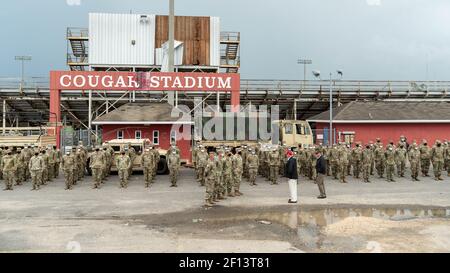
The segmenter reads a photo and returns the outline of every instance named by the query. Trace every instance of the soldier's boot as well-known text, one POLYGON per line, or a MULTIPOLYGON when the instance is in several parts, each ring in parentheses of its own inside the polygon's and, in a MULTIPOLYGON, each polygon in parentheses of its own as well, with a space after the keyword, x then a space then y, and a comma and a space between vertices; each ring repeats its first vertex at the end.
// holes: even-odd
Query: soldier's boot
POLYGON ((228 195, 228 196, 232 197, 236 197, 234 186, 233 188, 232 186, 230 190, 229 188, 228 195))

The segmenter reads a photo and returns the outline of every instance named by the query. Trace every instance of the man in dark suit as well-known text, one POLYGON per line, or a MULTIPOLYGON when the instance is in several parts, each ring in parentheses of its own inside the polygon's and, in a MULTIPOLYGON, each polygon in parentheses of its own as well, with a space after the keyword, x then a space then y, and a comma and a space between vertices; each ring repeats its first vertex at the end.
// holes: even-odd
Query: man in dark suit
POLYGON ((285 176, 289 179, 288 183, 290 192, 290 198, 288 202, 289 203, 297 203, 297 179, 298 181, 297 165, 296 158, 292 156, 295 154, 290 150, 288 150, 286 154, 286 155, 288 159, 286 163, 285 170, 285 176))
POLYGON ((320 150, 317 149, 315 153, 316 159, 317 157, 316 168, 317 175, 316 179, 316 183, 318 186, 320 194, 317 198, 322 199, 326 198, 325 188, 324 183, 324 179, 326 175, 326 171, 327 167, 326 161, 323 155, 320 150))

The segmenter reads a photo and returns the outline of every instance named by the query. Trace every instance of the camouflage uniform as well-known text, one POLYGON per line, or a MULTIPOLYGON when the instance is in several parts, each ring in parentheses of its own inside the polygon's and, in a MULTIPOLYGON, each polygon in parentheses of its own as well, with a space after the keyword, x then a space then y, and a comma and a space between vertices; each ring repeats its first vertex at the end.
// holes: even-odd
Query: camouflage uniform
POLYGON ((431 158, 433 166, 434 176, 435 174, 435 180, 439 181, 440 180, 445 180, 441 177, 442 175, 442 171, 444 167, 444 148, 441 143, 440 141, 436 141, 436 143, 433 147, 431 151, 431 158))
POLYGON ((143 169, 145 183, 145 187, 149 187, 150 184, 153 183, 153 176, 152 174, 154 166, 154 157, 150 150, 147 150, 143 153, 141 162, 143 169))
POLYGON ((314 183, 316 183, 317 173, 316 169, 317 159, 315 156, 315 149, 313 146, 309 151, 309 179, 314 181, 314 183))
POLYGON ((363 179, 366 183, 370 182, 369 178, 371 165, 371 162, 373 162, 373 156, 372 151, 370 146, 367 146, 362 153, 362 165, 363 179))
POLYGON ((230 153, 228 153, 225 157, 224 161, 223 170, 223 181, 225 190, 225 194, 231 197, 235 196, 234 192, 233 181, 232 172, 233 174, 233 165, 232 158, 230 153))
POLYGON ((48 177, 49 181, 52 181, 55 176, 55 171, 56 155, 55 151, 50 147, 47 151, 48 151, 48 177))
POLYGON ((385 152, 386 164, 386 171, 387 181, 390 182, 395 182, 395 180, 393 178, 395 171, 395 152, 393 147, 389 145, 385 152))
POLYGON ((345 145, 341 145, 339 149, 338 158, 339 174, 341 183, 347 183, 346 179, 348 160, 348 153, 347 149, 345 145))
POLYGON ((41 158, 37 152, 35 155, 31 157, 29 163, 28 168, 30 171, 30 175, 32 180, 33 186, 33 190, 38 190, 43 181, 41 181, 42 177, 43 163, 42 156, 41 158))
POLYGON ((41 178, 42 185, 46 185, 49 180, 48 173, 48 155, 47 155, 45 150, 42 150, 40 155, 42 159, 43 163, 42 176, 42 180, 41 178))
POLYGON ((18 152, 15 156, 17 169, 16 172, 16 185, 20 185, 24 182, 26 181, 26 170, 28 166, 26 164, 25 154, 24 151, 19 149, 16 151, 18 152))
POLYGON ((274 150, 270 152, 268 159, 270 159, 268 161, 270 168, 270 172, 269 179, 272 185, 277 184, 278 184, 277 180, 278 176, 279 156, 278 152, 275 148, 274 150))
POLYGON ((207 162, 205 168, 204 172, 205 182, 206 187, 205 200, 206 206, 212 206, 213 204, 213 200, 215 196, 215 188, 217 177, 217 175, 215 171, 217 162, 213 159, 209 158, 207 162))
POLYGON ((400 177, 404 177, 406 164, 407 151, 403 143, 395 150, 395 159, 397 167, 397 175, 400 177))
POLYGON ((171 187, 177 187, 177 180, 180 164, 180 158, 179 154, 176 153, 176 151, 173 151, 172 153, 168 155, 168 165, 170 173, 171 183, 171 187))
POLYGON ((120 187, 122 188, 126 188, 128 184, 128 180, 129 176, 128 172, 130 168, 131 162, 131 160, 129 156, 125 154, 122 154, 116 158, 116 164, 118 171, 120 182, 120 187))
POLYGON ((419 181, 418 177, 420 166, 420 160, 421 162, 420 155, 421 157, 419 149, 415 144, 409 151, 408 154, 408 159, 410 163, 411 175, 413 181, 419 181))
POLYGON ((233 179, 233 187, 235 195, 239 196, 243 194, 240 191, 240 185, 242 180, 243 170, 243 160, 241 156, 237 152, 232 158, 233 179))
POLYGON ((338 148, 336 145, 332 145, 334 146, 330 149, 329 150, 328 155, 328 159, 330 163, 331 167, 331 173, 333 177, 333 179, 338 179, 339 170, 338 167, 339 156, 338 153, 338 148))
POLYGON ((94 180, 94 184, 93 189, 99 188, 102 181, 102 174, 103 168, 105 164, 105 157, 98 147, 95 152, 93 152, 90 156, 90 167, 92 171, 92 175, 94 180))
POLYGON ((78 163, 79 160, 78 156, 76 152, 76 148, 73 148, 71 152, 71 156, 73 157, 74 162, 72 170, 74 179, 73 180, 73 185, 76 185, 79 180, 78 172, 79 174, 78 168, 79 164, 78 163))
POLYGON ((197 153, 197 161, 196 165, 197 175, 197 179, 198 183, 202 186, 205 186, 205 182, 204 173, 206 165, 208 160, 208 156, 205 150, 204 151, 203 149, 198 152, 197 153))
POLYGON ((11 153, 11 151, 7 151, 9 152, 5 155, 3 157, 1 168, 3 172, 3 176, 5 183, 5 189, 3 190, 13 190, 13 186, 15 178, 15 172, 17 167, 15 158, 11 153))
POLYGON ((62 157, 61 162, 61 167, 64 173, 65 182, 66 186, 66 190, 68 190, 72 189, 74 181, 73 165, 74 166, 75 165, 75 161, 74 156, 69 153, 68 153, 62 157))
POLYGON ((243 177, 249 179, 249 171, 247 163, 247 158, 249 154, 249 152, 248 147, 244 145, 242 152, 241 150, 243 165, 243 177))
POLYGON ((250 185, 258 185, 256 184, 256 180, 259 164, 259 162, 258 157, 255 152, 251 152, 247 157, 246 163, 249 169, 249 179, 250 185))
POLYGON ((419 149, 421 154, 421 171, 423 176, 428 176, 431 160, 430 155, 430 149, 426 142, 423 142, 419 149))
POLYGON ((447 141, 446 141, 444 146, 445 152, 444 157, 445 155, 445 168, 447 171, 447 175, 450 176, 450 143, 447 141))
POLYGON ((383 147, 381 144, 378 144, 375 149, 375 155, 374 153, 375 160, 375 164, 378 176, 380 177, 378 178, 382 178, 384 177, 385 167, 385 157, 383 147))
POLYGON ((353 172, 353 176, 358 179, 361 171, 362 159, 362 155, 363 151, 359 144, 357 144, 357 145, 352 151, 352 160, 353 172))

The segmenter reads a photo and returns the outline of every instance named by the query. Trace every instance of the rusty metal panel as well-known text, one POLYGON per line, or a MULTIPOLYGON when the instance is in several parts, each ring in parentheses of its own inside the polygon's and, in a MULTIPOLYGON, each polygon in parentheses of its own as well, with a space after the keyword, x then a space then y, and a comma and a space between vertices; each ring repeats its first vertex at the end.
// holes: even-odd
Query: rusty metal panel
MULTIPOLYGON (((182 42, 184 43, 183 65, 198 65, 209 66, 211 65, 210 56, 210 17, 175 16, 175 40, 182 42)), ((161 48, 164 43, 168 40, 168 16, 162 16, 156 15, 156 23, 155 46, 157 48, 161 48)))

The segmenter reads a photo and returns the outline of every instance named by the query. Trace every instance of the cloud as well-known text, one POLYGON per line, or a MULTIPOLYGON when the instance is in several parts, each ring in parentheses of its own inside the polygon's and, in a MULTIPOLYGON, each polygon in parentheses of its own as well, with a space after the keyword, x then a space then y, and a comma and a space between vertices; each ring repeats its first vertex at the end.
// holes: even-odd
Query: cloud
POLYGON ((381 6, 381 0, 366 0, 367 5, 372 6, 381 6))
POLYGON ((72 6, 80 6, 81 4, 81 0, 66 0, 67 5, 72 6))

